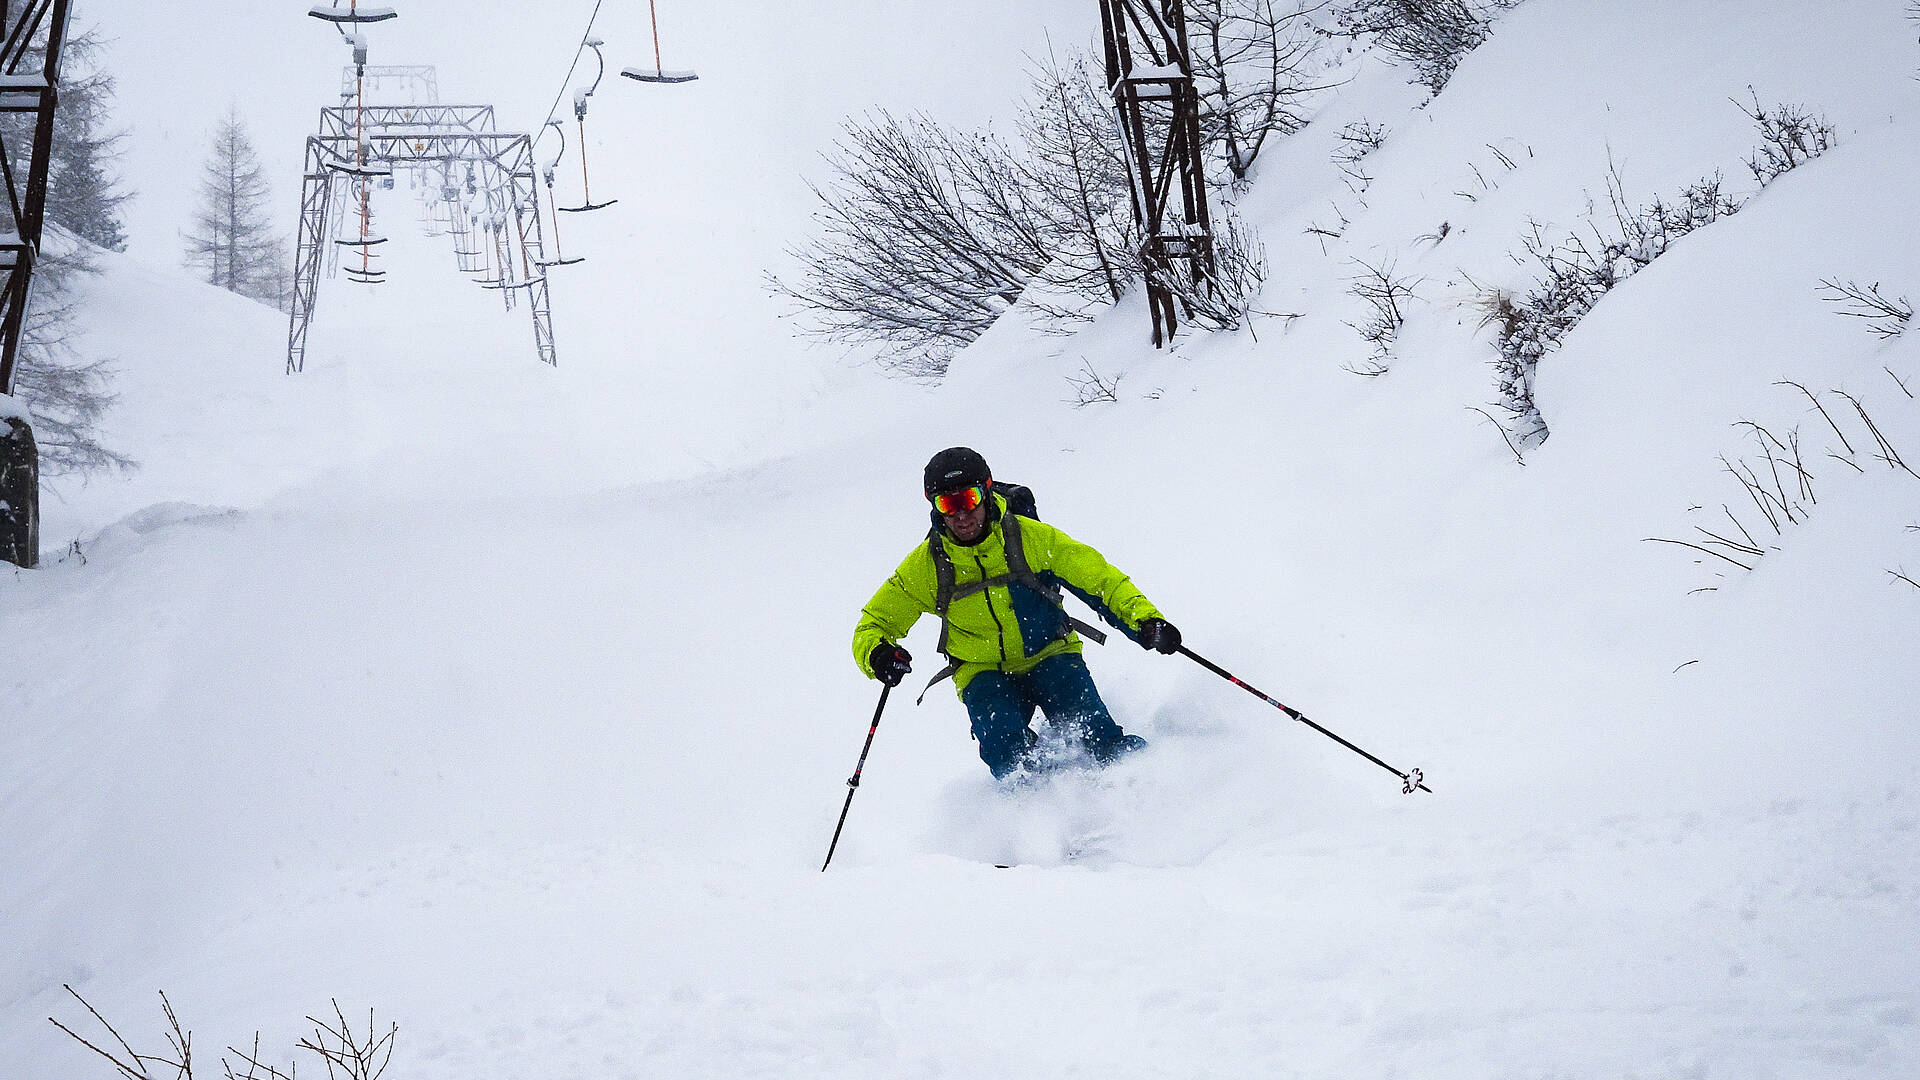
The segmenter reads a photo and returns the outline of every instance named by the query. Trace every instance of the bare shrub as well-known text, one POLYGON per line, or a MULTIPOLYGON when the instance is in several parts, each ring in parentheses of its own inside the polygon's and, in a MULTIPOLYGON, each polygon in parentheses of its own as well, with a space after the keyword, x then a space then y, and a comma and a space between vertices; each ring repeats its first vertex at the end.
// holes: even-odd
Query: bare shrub
POLYGON ((1333 152, 1332 159, 1346 177, 1350 188, 1363 192, 1373 179, 1360 164, 1383 144, 1389 132, 1385 126, 1362 119, 1348 123, 1339 133, 1340 143, 1333 152))
POLYGON ((1819 284, 1823 291, 1821 299, 1840 306, 1839 315, 1863 319, 1870 333, 1882 338, 1896 338, 1905 331, 1914 313, 1911 302, 1905 297, 1889 298, 1882 294, 1878 282, 1863 286, 1853 280, 1822 279, 1819 284))
POLYGON ((1214 222, 1213 265, 1197 280, 1176 271, 1168 285, 1190 322, 1205 329, 1227 331, 1249 328, 1251 314, 1279 315, 1253 307, 1267 278, 1265 246, 1230 207, 1222 207, 1214 222))
POLYGON ((1405 321, 1407 307, 1414 298, 1418 280, 1397 277, 1391 259, 1376 265, 1356 259, 1355 263, 1361 271, 1351 282, 1349 292, 1367 304, 1371 315, 1362 323, 1348 323, 1374 348, 1374 355, 1367 367, 1347 368, 1357 374, 1376 376, 1386 373, 1385 357, 1390 354, 1399 330, 1405 321))
MULTIPOLYGON (((827 160, 832 177, 812 188, 819 201, 815 238, 789 251, 800 267, 793 278, 768 277, 770 290, 797 303, 803 333, 835 342, 875 346, 882 364, 907 377, 939 378, 955 352, 975 340, 1016 302, 1035 312, 1044 329, 1065 329, 1112 304, 1145 273, 1133 211, 1129 164, 1100 66, 1085 55, 1037 63, 1013 138, 959 131, 924 116, 902 118, 883 112, 852 120, 827 160)), ((1270 134, 1291 132, 1304 123, 1297 102, 1318 87, 1302 75, 1313 50, 1308 16, 1325 6, 1324 0, 1202 0, 1209 24, 1196 53, 1196 78, 1208 111, 1207 134, 1242 175, 1270 134)), ((1243 327, 1267 272, 1264 251, 1246 226, 1226 216, 1215 223, 1215 266, 1198 280, 1180 278, 1166 283, 1195 324, 1216 330, 1243 327)))
POLYGON ((1071 402, 1078 408, 1098 403, 1110 403, 1118 401, 1117 388, 1122 376, 1116 375, 1110 378, 1101 376, 1088 360, 1083 356, 1081 370, 1078 374, 1066 376, 1067 380, 1074 389, 1075 395, 1071 402))
MULTIPOLYGON (((1546 240, 1538 223, 1524 243, 1527 255, 1540 266, 1541 276, 1536 286, 1522 298, 1504 300, 1508 307, 1498 320, 1499 359, 1494 363, 1501 406, 1510 413, 1510 428, 1524 448, 1544 440, 1550 431, 1532 396, 1537 363, 1561 341, 1609 290, 1665 253, 1678 238, 1739 211, 1743 202, 1723 192, 1718 173, 1686 188, 1671 202, 1662 199, 1630 211, 1617 169, 1608 175, 1607 194, 1614 221, 1612 237, 1592 229, 1592 243, 1576 233, 1557 243, 1546 240)), ((1831 129, 1793 108, 1762 109, 1756 96, 1754 109, 1740 108, 1760 125, 1763 143, 1753 160, 1768 163, 1755 171, 1764 184, 1831 147, 1831 129)))
POLYGON ((823 205, 815 217, 824 235, 794 253, 804 266, 804 280, 795 286, 774 280, 774 289, 798 301, 814 320, 807 332, 833 340, 877 344, 886 364, 904 375, 940 377, 951 355, 984 333, 1053 257, 1041 238, 1043 218, 1006 146, 995 138, 959 133, 924 117, 904 118, 882 113, 847 123, 845 138, 829 161, 839 178, 813 190, 823 205))
MULTIPOLYGON (((1735 425, 1753 437, 1755 454, 1719 458, 1724 472, 1736 480, 1745 499, 1719 505, 1727 524, 1711 527, 1695 524, 1692 538, 1650 537, 1646 541, 1684 547, 1745 570, 1752 570, 1766 553, 1778 549, 1775 540, 1785 535, 1790 526, 1805 522, 1818 502, 1814 489, 1815 473, 1809 464, 1797 425, 1780 436, 1768 426, 1744 419, 1735 425)), ((1867 472, 1861 461, 1877 461, 1918 480, 1920 476, 1905 461, 1860 398, 1839 389, 1828 393, 1849 405, 1862 430, 1855 432, 1858 446, 1817 395, 1800 383, 1784 379, 1776 384, 1799 390, 1839 442, 1839 450, 1828 446, 1823 457, 1851 468, 1857 474, 1867 472), (1871 443, 1872 452, 1861 456, 1871 443)))
POLYGON ((1822 120, 1808 113, 1804 107, 1782 103, 1769 108, 1763 107, 1750 86, 1751 106, 1736 99, 1733 103, 1759 127, 1763 141, 1747 161, 1748 167, 1763 188, 1779 176, 1815 158, 1835 146, 1835 130, 1822 120))
POLYGON ((1547 240, 1539 225, 1523 243, 1528 256, 1540 267, 1541 278, 1525 296, 1488 298, 1483 304, 1497 328, 1500 357, 1494 364, 1501 406, 1510 413, 1510 429, 1524 448, 1545 440, 1549 430, 1533 398, 1533 383, 1539 359, 1554 349, 1607 292, 1666 252, 1679 237, 1738 211, 1740 205, 1722 192, 1718 175, 1685 188, 1675 201, 1659 199, 1636 210, 1628 210, 1617 170, 1608 177, 1608 199, 1614 215, 1613 237, 1592 229, 1591 239, 1574 233, 1557 242, 1547 240))
POLYGON ((1018 128, 1025 150, 1020 160, 1027 185, 1051 195, 1036 201, 1037 210, 1045 216, 1052 258, 1041 274, 1053 292, 1082 302, 1052 308, 1048 313, 1064 321, 1084 316, 1087 306, 1116 302, 1141 272, 1138 229, 1129 204, 1129 164, 1111 117, 1112 101, 1090 59, 1082 53, 1062 62, 1050 57, 1030 73, 1030 93, 1021 110, 1018 128))
MULTIPOLYGON (((57 1019, 48 1018, 56 1027, 112 1065, 119 1080, 195 1080, 191 1032, 184 1027, 164 993, 160 995, 166 1026, 167 1051, 149 1054, 137 1052, 99 1012, 68 985, 64 987, 88 1012, 113 1045, 108 1049, 84 1037, 57 1019)), ((307 1018, 314 1026, 313 1034, 302 1038, 297 1047, 322 1058, 329 1080, 379 1080, 391 1062, 398 1027, 390 1022, 383 1031, 376 1025, 373 1010, 369 1010, 364 1034, 351 1026, 335 1000, 333 1021, 307 1018)), ((286 1069, 262 1061, 257 1033, 250 1052, 228 1047, 235 1060, 220 1059, 225 1080, 295 1080, 296 1067, 290 1064, 286 1069)))
POLYGON ((1371 35, 1386 53, 1413 66, 1417 81, 1435 94, 1440 93, 1465 55, 1488 39, 1492 16, 1512 3, 1508 0, 1358 0, 1340 17, 1341 31, 1348 36, 1371 35))

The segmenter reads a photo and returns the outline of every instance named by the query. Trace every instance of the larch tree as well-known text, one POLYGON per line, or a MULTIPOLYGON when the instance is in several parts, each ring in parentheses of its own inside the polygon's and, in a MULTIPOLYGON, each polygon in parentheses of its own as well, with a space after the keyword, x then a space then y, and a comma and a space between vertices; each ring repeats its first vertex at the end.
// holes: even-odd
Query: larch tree
MULTIPOLYGON (((131 468, 135 462, 101 442, 99 425, 114 401, 112 359, 94 354, 84 341, 80 283, 95 271, 94 256, 100 248, 124 250, 126 240, 119 207, 128 198, 114 172, 125 133, 109 129, 114 80, 99 64, 105 46, 95 30, 71 36, 63 49, 59 100, 54 117, 54 137, 49 156, 45 231, 32 282, 32 297, 23 319, 13 392, 31 411, 43 477, 131 468)), ((30 146, 32 132, 30 115, 0 116, 7 146, 30 146)), ((37 49, 29 48, 25 70, 41 62, 37 49)))
POLYGON ((216 128, 198 189, 200 203, 184 236, 186 263, 209 283, 255 300, 284 308, 290 293, 290 268, 285 241, 272 229, 268 212, 270 189, 264 169, 237 109, 232 107, 216 128))

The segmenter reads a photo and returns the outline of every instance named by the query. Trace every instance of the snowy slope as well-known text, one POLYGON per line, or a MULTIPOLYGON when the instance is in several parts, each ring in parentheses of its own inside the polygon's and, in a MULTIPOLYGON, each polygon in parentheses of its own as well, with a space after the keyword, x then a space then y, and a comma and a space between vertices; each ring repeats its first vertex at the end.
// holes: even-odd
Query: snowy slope
MULTIPOLYGON (((1915 212, 1897 182, 1920 164, 1919 51, 1894 4, 1769 2, 1729 27, 1721 4, 1536 0, 1517 9, 1432 104, 1368 60, 1304 133, 1271 153, 1243 206, 1276 268, 1263 307, 1308 314, 1152 352, 1137 298, 1070 339, 997 328, 932 392, 789 368, 786 353, 741 354, 741 325, 691 337, 647 288, 568 300, 579 355, 552 372, 531 363, 521 323, 460 291, 337 293, 306 378, 288 388, 272 315, 114 260, 94 286, 103 328, 153 361, 116 418, 148 471, 73 498, 60 538, 149 503, 179 500, 81 541, 87 557, 0 579, 0 635, 19 644, 0 696, 0 1066, 29 1080, 99 1068, 44 1019, 77 1020, 70 982, 143 1047, 159 1045, 156 988, 175 1001, 205 1063, 258 1030, 278 1061, 329 997, 401 1023, 393 1076, 1906 1076, 1920 1066, 1920 790, 1911 659, 1920 643, 1920 593, 1887 573, 1920 569, 1920 481, 1860 455, 1861 471, 1828 459, 1820 419, 1775 380, 1855 392, 1893 443, 1920 460, 1920 411, 1889 375, 1920 376, 1911 342, 1879 343, 1816 298, 1822 276, 1920 288, 1915 212), (950 694, 889 704, 832 873, 817 870, 875 699, 845 647, 856 609, 924 527, 918 465, 949 442, 979 446, 1002 474, 1035 486, 1047 517, 1106 551, 1213 658, 1398 766, 1423 766, 1436 795, 1405 799, 1390 776, 1193 667, 1119 644, 1089 653, 1108 700, 1155 748, 1117 769, 1010 797, 991 788, 950 694), (1541 403, 1555 434, 1520 467, 1473 407, 1493 396, 1472 283, 1524 286, 1516 254, 1528 219, 1574 229, 1615 161, 1635 199, 1739 166, 1752 137, 1730 99, 1748 87, 1826 114, 1842 143, 1618 288, 1541 368, 1541 403), (1820 503, 1747 574, 1653 543, 1741 495, 1715 458, 1742 454, 1741 418, 1803 431, 1820 503), (1352 260, 1390 256, 1425 282, 1384 377, 1358 378, 1352 260), (1362 207, 1327 160, 1340 126, 1360 116, 1388 126, 1362 207), (1472 202, 1454 195, 1494 143, 1532 154, 1472 202), (1079 410, 1065 403, 1083 359, 1122 379, 1120 401, 1079 410), (1303 231, 1338 201, 1351 226, 1328 251, 1303 231), (657 354, 621 350, 648 325, 675 327, 657 354)), ((401 261, 443 257, 393 227, 401 261)), ((908 642, 928 669, 934 631, 908 642)))

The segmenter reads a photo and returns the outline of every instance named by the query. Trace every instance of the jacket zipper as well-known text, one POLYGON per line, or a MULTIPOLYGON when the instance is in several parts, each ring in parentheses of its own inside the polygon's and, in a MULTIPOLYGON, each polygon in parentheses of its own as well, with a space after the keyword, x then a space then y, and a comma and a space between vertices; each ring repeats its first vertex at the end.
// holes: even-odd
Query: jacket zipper
MULTIPOLYGON (((990 586, 982 589, 982 594, 990 615, 995 623, 998 636, 1000 658, 1002 662, 1006 662, 1008 658, 1005 632, 1005 628, 993 606, 990 586)), ((982 583, 989 578, 985 572, 984 561, 981 555, 975 551, 976 564, 980 572, 982 583)))

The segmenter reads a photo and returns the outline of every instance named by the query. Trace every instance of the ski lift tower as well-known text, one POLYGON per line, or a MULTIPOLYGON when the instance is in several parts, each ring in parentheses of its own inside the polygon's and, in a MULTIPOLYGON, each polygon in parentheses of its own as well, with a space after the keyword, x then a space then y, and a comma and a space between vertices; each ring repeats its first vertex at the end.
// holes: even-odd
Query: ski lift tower
POLYGON ((9 122, 0 123, 0 178, 5 184, 4 211, 11 219, 0 218, 0 559, 28 569, 38 564, 38 451, 25 409, 12 404, 18 370, 17 363, 41 243, 61 55, 66 40, 69 16, 69 0, 31 0, 23 4, 0 3, 0 29, 6 33, 0 49, 0 111, 9 122))
POLYGON ((1214 272, 1213 246, 1203 170, 1197 95, 1193 85, 1183 0, 1101 0, 1106 75, 1126 146, 1134 214, 1142 236, 1141 251, 1156 348, 1170 342, 1178 323, 1171 275, 1184 271, 1197 287, 1208 287, 1214 272))
MULTIPOLYGON (((539 359, 551 365, 556 362, 548 289, 540 265, 548 260, 536 199, 536 169, 531 138, 525 133, 495 131, 492 105, 408 104, 329 107, 321 111, 319 130, 307 140, 287 362, 289 374, 303 370, 307 336, 321 276, 322 252, 331 244, 359 244, 352 236, 335 237, 344 216, 335 212, 334 186, 363 182, 366 175, 390 175, 396 168, 431 170, 434 176, 450 177, 464 164, 475 181, 467 195, 493 226, 496 242, 492 279, 482 284, 503 290, 509 308, 516 293, 526 293, 539 359)), ((459 200, 461 192, 450 190, 448 202, 459 200)), ((456 248, 465 238, 464 232, 455 236, 456 248)))
MULTIPOLYGON (((494 131, 493 107, 440 104, 433 68, 369 68, 366 26, 396 18, 394 9, 350 0, 314 4, 307 14, 335 26, 354 55, 339 106, 322 109, 318 132, 307 139, 285 370, 290 374, 301 373, 325 252, 331 247, 351 250, 360 265, 341 269, 351 281, 379 287, 386 273, 373 267, 374 248, 386 240, 372 231, 370 198, 374 180, 390 182, 396 167, 432 175, 450 204, 460 196, 451 181, 457 165, 465 162, 475 198, 484 200, 484 215, 491 238, 489 280, 480 284, 501 290, 505 308, 512 310, 517 292, 527 293, 539 358, 550 365, 556 362, 545 274, 534 270, 547 262, 535 187, 533 143, 527 134, 494 131), (425 100, 404 104, 369 104, 367 89, 385 77, 400 78, 425 100), (347 194, 358 192, 358 235, 337 237, 347 194)), ((455 230, 456 251, 465 239, 463 226, 455 230)), ((450 206, 456 224, 467 220, 450 206)))

